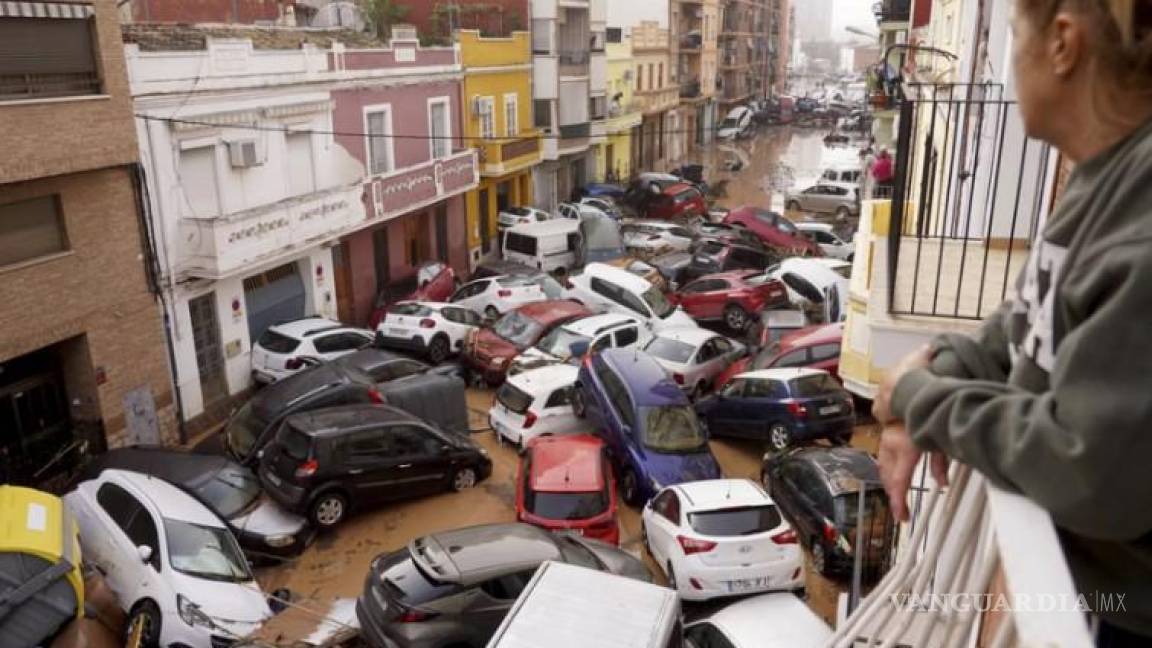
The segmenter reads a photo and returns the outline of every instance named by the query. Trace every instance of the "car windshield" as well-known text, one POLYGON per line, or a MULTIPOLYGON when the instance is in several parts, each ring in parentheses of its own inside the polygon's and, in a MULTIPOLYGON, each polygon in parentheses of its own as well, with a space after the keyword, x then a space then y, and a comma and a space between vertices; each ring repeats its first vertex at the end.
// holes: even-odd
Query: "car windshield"
POLYGON ((228 465, 215 474, 213 478, 196 488, 196 494, 223 518, 228 519, 244 511, 257 500, 261 492, 259 483, 255 475, 248 469, 234 465, 228 465))
POLYGON ((537 346, 543 352, 566 361, 572 356, 571 345, 580 342, 591 343, 591 338, 571 331, 565 328, 559 327, 550 332, 541 339, 537 346))
POLYGON ((698 452, 706 448, 706 439, 701 429, 693 409, 688 406, 674 405, 676 406, 641 407, 641 417, 644 422, 644 445, 657 452, 676 453, 689 453, 698 452))
POLYGON ((662 337, 654 337, 645 349, 646 352, 660 359, 677 364, 688 364, 696 348, 689 344, 680 341, 662 337))
POLYGON ((228 422, 225 434, 229 447, 238 456, 243 457, 248 455, 268 424, 255 413, 254 400, 248 400, 235 414, 228 422))
POLYGON ((734 118, 725 118, 721 124, 720 128, 723 129, 733 128, 737 126, 738 120, 734 118))
POLYGON ((779 342, 773 342, 773 343, 761 349, 754 358, 751 363, 750 370, 758 370, 770 368, 770 362, 780 353, 781 347, 779 342))
POLYGON ((703 535, 723 537, 730 536, 743 536, 761 533, 774 529, 781 524, 781 516, 775 505, 763 505, 692 513, 688 513, 688 522, 695 531, 703 535))
POLYGON ((510 382, 505 381, 501 386, 497 392, 496 399, 499 403, 512 412, 519 414, 524 414, 533 402, 533 397, 529 394, 516 387, 510 382))
POLYGON ((226 528, 204 526, 188 522, 165 518, 164 523, 168 545, 169 561, 173 569, 193 577, 229 582, 245 582, 253 580, 248 566, 233 537, 226 528))
POLYGON ((581 520, 595 517, 605 512, 608 508, 607 494, 603 491, 581 492, 548 492, 526 489, 524 494, 526 510, 535 515, 550 520, 581 520))
POLYGON ((713 256, 722 252, 726 247, 724 244, 716 241, 705 241, 700 247, 698 253, 702 255, 713 256))
POLYGON ((493 329, 494 333, 514 345, 519 349, 524 349, 533 344, 539 338, 544 326, 539 322, 517 311, 511 311, 498 320, 493 329))
POLYGON ((642 298, 656 315, 661 318, 667 318, 675 311, 675 307, 657 287, 653 286, 640 295, 642 298))
POLYGON ((821 373, 802 377, 790 380, 790 389, 794 397, 799 398, 804 398, 821 396, 840 391, 840 385, 828 373, 821 373))

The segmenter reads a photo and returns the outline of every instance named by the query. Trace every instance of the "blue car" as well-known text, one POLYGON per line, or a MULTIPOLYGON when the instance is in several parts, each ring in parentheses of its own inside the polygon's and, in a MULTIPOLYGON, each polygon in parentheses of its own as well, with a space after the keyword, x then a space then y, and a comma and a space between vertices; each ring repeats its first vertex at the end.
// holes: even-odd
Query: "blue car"
POLYGON ((588 183, 583 188, 582 195, 589 197, 607 197, 616 200, 622 199, 626 192, 626 188, 618 184, 610 183, 588 183))
POLYGON ((665 486, 679 483, 721 478, 721 470, 708 445, 706 434, 686 396, 655 359, 641 351, 630 349, 607 349, 601 352, 586 356, 578 375, 572 398, 574 411, 578 417, 587 418, 596 425, 612 456, 617 472, 621 495, 629 505, 641 506, 665 486))
POLYGON ((855 421, 853 401, 849 393, 826 371, 801 367, 767 369, 738 374, 714 395, 698 402, 696 408, 697 414, 705 423, 710 434, 718 436, 734 436, 767 440, 774 450, 782 450, 796 443, 817 439, 827 439, 836 444, 844 444, 851 440, 855 421))

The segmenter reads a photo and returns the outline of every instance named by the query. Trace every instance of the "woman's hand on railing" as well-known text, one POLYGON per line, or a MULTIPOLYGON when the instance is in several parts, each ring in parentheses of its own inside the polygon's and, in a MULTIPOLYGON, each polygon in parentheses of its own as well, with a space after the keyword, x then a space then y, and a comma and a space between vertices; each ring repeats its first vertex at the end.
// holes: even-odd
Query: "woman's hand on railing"
MULTIPOLYGON (((916 467, 924 452, 915 446, 905 426, 900 422, 891 422, 883 426, 879 448, 879 466, 881 479, 888 497, 893 516, 899 521, 907 522, 910 518, 906 493, 910 490, 916 467)), ((943 486, 949 484, 947 474, 950 462, 947 456, 939 452, 932 452, 929 458, 931 472, 938 485, 943 486)))

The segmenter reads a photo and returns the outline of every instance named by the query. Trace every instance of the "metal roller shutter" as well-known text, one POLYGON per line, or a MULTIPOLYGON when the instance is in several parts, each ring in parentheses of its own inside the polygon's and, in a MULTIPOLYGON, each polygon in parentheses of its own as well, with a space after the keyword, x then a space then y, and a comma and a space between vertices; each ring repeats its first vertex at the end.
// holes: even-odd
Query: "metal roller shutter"
POLYGON ((303 280, 299 273, 295 263, 290 263, 244 279, 244 286, 250 338, 254 344, 268 327, 278 322, 303 318, 305 314, 305 290, 303 280))

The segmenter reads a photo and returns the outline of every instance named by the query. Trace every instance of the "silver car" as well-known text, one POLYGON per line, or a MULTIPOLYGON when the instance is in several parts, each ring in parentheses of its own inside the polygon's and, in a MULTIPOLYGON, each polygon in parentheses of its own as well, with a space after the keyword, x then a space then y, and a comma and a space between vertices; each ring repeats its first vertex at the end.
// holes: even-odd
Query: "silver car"
POLYGON ((697 398, 713 387, 714 379, 735 360, 746 354, 747 350, 744 345, 707 329, 696 327, 675 327, 659 332, 646 346, 644 350, 654 357, 684 391, 697 398))
POLYGON ((826 213, 834 213, 841 218, 858 214, 859 210, 856 187, 849 185, 826 183, 820 183, 809 187, 799 192, 790 192, 786 194, 785 203, 788 211, 802 211, 826 213))
POLYGON ((371 563, 364 590, 355 607, 363 638, 374 648, 431 648, 445 646, 483 646, 487 643, 537 569, 545 561, 562 562, 651 582, 651 576, 641 561, 614 546, 575 535, 554 534, 532 525, 512 523, 475 526, 416 538, 403 550, 379 556, 371 563))

